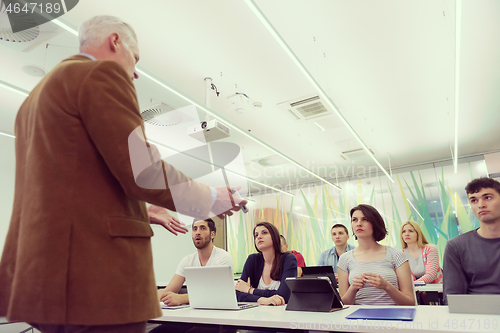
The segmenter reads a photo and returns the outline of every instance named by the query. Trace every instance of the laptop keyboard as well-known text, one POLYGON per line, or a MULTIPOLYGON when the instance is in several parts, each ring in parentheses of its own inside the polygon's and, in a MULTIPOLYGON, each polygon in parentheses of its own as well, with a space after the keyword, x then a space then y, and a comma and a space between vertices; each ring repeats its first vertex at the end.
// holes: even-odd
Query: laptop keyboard
POLYGON ((254 304, 242 303, 238 303, 238 307, 241 309, 245 309, 257 306, 259 304, 254 304))

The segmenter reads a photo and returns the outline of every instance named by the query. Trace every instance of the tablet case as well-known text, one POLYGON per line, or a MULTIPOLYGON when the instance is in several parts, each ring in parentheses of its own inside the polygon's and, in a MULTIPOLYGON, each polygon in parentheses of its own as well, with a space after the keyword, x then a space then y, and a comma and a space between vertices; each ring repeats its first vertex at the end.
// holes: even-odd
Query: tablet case
POLYGON ((340 296, 328 277, 290 277, 285 280, 291 291, 291 295, 287 305, 286 310, 297 311, 328 312, 339 310, 344 308, 340 296))
POLYGON ((350 315, 346 316, 346 319, 355 319, 378 320, 390 320, 409 321, 413 321, 416 313, 416 308, 367 308, 365 309, 359 309, 355 311, 350 315))
POLYGON ((302 267, 303 275, 305 277, 311 277, 326 276, 330 278, 332 282, 333 287, 337 289, 337 282, 336 280, 334 271, 332 266, 304 266, 306 267, 302 267))

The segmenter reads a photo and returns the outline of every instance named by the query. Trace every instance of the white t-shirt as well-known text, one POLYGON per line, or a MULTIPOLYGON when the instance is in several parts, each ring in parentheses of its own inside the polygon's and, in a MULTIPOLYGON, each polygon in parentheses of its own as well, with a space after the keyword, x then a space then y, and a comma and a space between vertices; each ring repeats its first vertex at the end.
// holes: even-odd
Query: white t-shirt
POLYGON ((268 285, 265 284, 261 275, 257 289, 268 290, 278 290, 280 286, 281 281, 277 280, 271 280, 270 284, 268 285))
MULTIPOLYGON (((212 252, 208 261, 205 266, 231 266, 234 272, 234 265, 232 257, 224 250, 214 246, 212 252)), ((201 267, 200 258, 199 260, 198 251, 183 258, 179 264, 175 273, 176 274, 185 277, 184 269, 187 267, 201 267)))

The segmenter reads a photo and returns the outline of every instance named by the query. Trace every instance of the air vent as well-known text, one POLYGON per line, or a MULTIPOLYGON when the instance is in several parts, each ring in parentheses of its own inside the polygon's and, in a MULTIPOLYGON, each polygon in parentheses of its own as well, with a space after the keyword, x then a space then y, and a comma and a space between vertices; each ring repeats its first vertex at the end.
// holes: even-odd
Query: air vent
POLYGON ((217 122, 216 125, 217 127, 229 135, 230 133, 230 129, 226 126, 219 122, 217 122))
POLYGON ((141 115, 145 122, 152 125, 159 126, 173 126, 192 120, 185 112, 181 112, 168 105, 164 103, 161 103, 154 106, 148 108, 141 111, 141 115))
POLYGON ((272 155, 270 156, 253 160, 255 162, 256 162, 265 167, 277 166, 278 165, 289 163, 289 161, 282 157, 278 155, 272 155))
MULTIPOLYGON (((12 30, 10 23, 9 18, 6 12, 4 1, 0 1, 0 41, 4 41, 18 43, 22 43, 29 42, 35 39, 39 36, 40 32, 40 28, 37 26, 15 33, 12 30)), ((28 15, 20 16, 22 15, 18 14, 16 20, 20 26, 33 26, 33 19, 28 15)))
POLYGON ((324 100, 320 96, 316 95, 310 95, 305 97, 288 101, 278 104, 278 107, 285 111, 294 118, 293 119, 298 121, 317 120, 331 116, 335 114, 327 105, 324 100))

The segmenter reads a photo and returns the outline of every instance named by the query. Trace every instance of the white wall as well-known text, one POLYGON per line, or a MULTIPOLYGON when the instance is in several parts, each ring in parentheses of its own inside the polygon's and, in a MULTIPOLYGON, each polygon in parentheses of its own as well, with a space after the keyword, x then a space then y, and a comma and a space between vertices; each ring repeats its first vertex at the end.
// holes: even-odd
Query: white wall
POLYGON ((186 234, 179 234, 176 236, 173 235, 161 226, 153 225, 154 236, 152 238, 153 258, 156 281, 157 285, 166 286, 175 273, 177 266, 181 259, 187 255, 195 252, 196 250, 191 237, 191 225, 187 226, 189 230, 186 234))

